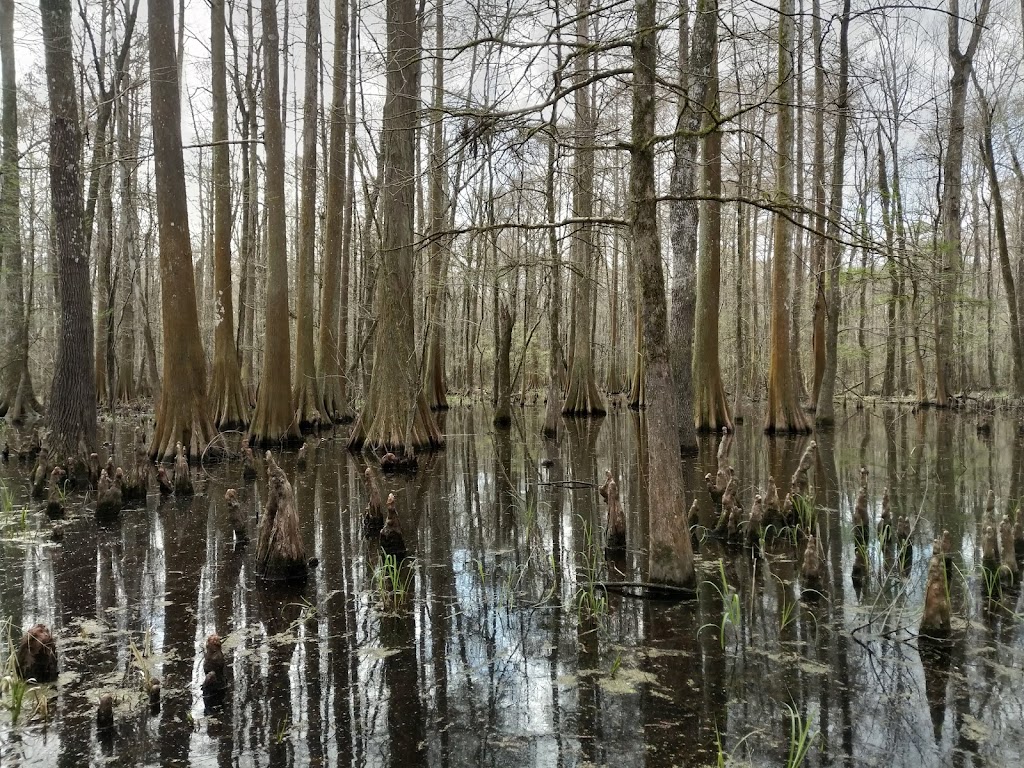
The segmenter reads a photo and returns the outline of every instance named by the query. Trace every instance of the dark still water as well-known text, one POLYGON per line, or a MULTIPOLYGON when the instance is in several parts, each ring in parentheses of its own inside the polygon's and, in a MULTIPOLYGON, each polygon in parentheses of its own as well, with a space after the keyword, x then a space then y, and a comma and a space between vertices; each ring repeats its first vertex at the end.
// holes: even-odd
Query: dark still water
MULTIPOLYGON (((243 482, 238 461, 196 468, 197 496, 163 501, 156 495, 103 528, 95 523, 92 499, 73 499, 62 543, 53 543, 42 503, 28 499, 28 468, 13 461, 1 470, 14 502, 1 521, 0 614, 20 628, 46 622, 57 637, 61 676, 41 708, 32 692, 13 725, 9 690, 0 717, 0 764, 13 765, 378 766, 614 766, 787 765, 793 728, 806 727, 810 750, 804 765, 1007 766, 1024 763, 1024 681, 1019 593, 1004 588, 999 605, 988 600, 979 549, 986 493, 995 490, 997 519, 1018 506, 1023 447, 1013 419, 996 419, 990 434, 979 435, 974 417, 879 409, 847 412, 834 435, 818 435, 818 460, 810 473, 824 558, 823 597, 803 600, 798 550, 781 540, 755 561, 748 550, 708 540, 697 563, 703 579, 697 600, 678 604, 601 591, 597 580, 642 581, 647 517, 640 416, 620 411, 601 421, 566 423, 557 445, 539 439, 540 409, 520 411, 511 433, 494 433, 488 412, 460 407, 446 416, 447 449, 421 463, 418 475, 384 477, 383 494, 394 491, 409 552, 406 601, 382 593, 376 544, 362 538, 365 460, 344 451, 342 433, 320 443, 301 472, 292 453, 279 459, 294 484, 308 556, 320 559, 304 588, 267 587, 256 579, 252 559, 256 544, 235 545, 224 490, 238 487, 253 538, 266 491, 264 480, 243 482), (914 520, 913 560, 903 569, 871 535, 866 581, 855 590, 852 516, 862 465, 868 469, 869 511, 877 520, 883 489, 889 487, 893 514, 914 520), (946 529, 953 541, 953 642, 938 652, 922 653, 917 635, 932 539, 946 529), (628 525, 626 554, 607 563, 602 545, 605 507, 596 489, 608 467, 617 479, 628 525), (221 701, 204 701, 202 693, 204 639, 214 631, 223 637, 231 682, 221 701), (95 723, 101 695, 113 696, 115 723, 113 738, 100 738, 95 723), (151 676, 162 681, 162 708, 153 714, 141 683, 151 676)), ((809 438, 768 440, 750 419, 737 432, 729 457, 747 510, 772 474, 784 489, 809 438)), ((716 515, 702 478, 716 469, 717 436, 687 466, 687 507, 696 493, 705 526, 716 515)), ((127 467, 130 441, 125 440, 117 462, 127 467)), ((669 471, 670 457, 655 461, 656 471, 669 471)))

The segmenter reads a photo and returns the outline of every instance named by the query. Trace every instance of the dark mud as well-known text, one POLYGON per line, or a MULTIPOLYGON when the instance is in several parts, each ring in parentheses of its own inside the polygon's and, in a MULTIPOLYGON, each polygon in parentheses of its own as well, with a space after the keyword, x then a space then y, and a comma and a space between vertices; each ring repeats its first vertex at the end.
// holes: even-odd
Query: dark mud
MULTIPOLYGON (((362 538, 366 464, 345 451, 341 432, 310 450, 306 469, 297 472, 294 454, 279 459, 293 484, 308 556, 319 560, 303 587, 266 586, 256 579, 255 530, 266 492, 265 479, 243 481, 240 461, 195 468, 196 497, 161 500, 155 486, 147 501, 100 527, 90 498, 70 496, 62 543, 53 543, 44 502, 29 499, 30 468, 12 461, 0 471, 14 503, 0 514, 0 613, 18 628, 45 622, 57 636, 61 678, 42 690, 48 704, 26 703, 17 723, 0 711, 0 761, 3 765, 392 766, 716 765, 721 751, 737 765, 784 766, 790 754, 791 711, 808 725, 813 742, 807 765, 996 766, 1021 764, 1024 702, 1021 602, 1013 586, 993 587, 981 572, 981 534, 986 493, 995 489, 997 519, 1018 506, 1024 449, 1013 420, 995 421, 991 435, 979 435, 973 422, 947 413, 882 410, 848 413, 833 437, 818 434, 819 458, 811 473, 824 571, 820 596, 802 598, 799 545, 766 542, 766 558, 708 540, 701 547, 702 586, 695 602, 643 600, 599 588, 600 579, 642 581, 647 513, 638 415, 620 412, 594 423, 570 423, 557 447, 540 440, 541 411, 528 409, 504 436, 491 430, 489 413, 458 408, 446 416, 447 450, 421 462, 416 476, 383 476, 382 491, 394 494, 410 561, 404 573, 407 596, 382 595, 377 545, 362 538), (932 540, 945 530, 951 533, 952 639, 940 645, 917 638, 932 540), (905 515, 913 524, 913 556, 905 569, 870 527, 855 587, 853 517, 863 466, 867 467, 868 516, 878 521, 883 489, 889 487, 893 522, 905 515), (627 522, 626 550, 604 555, 606 509, 597 492, 607 467, 616 479, 627 522), (223 639, 227 686, 204 698, 204 643, 215 632, 223 639), (236 487, 251 542, 237 542, 224 491, 236 487), (113 731, 97 732, 96 707, 104 694, 113 696, 113 731), (154 712, 145 685, 159 679, 162 705, 154 712)), ((768 441, 749 418, 737 435, 730 455, 746 510, 770 477, 790 478, 807 439, 768 441)), ((704 440, 700 456, 687 462, 687 509, 695 490, 704 526, 717 518, 702 477, 716 470, 717 437, 704 440)), ((117 456, 122 467, 131 461, 130 431, 123 431, 117 456)))

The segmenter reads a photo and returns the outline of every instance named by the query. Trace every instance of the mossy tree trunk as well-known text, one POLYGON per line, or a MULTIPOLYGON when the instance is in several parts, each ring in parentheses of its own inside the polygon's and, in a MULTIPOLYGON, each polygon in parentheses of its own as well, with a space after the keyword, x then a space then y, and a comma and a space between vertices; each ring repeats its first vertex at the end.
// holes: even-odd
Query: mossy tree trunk
POLYGON ((335 15, 332 101, 329 115, 330 139, 327 162, 327 191, 323 262, 323 284, 321 292, 319 341, 321 410, 325 418, 339 422, 351 421, 352 416, 344 372, 341 368, 343 328, 347 323, 347 260, 344 256, 348 209, 346 205, 347 178, 347 114, 349 13, 348 0, 335 0, 335 15), (345 309, 339 321, 339 301, 345 309), (344 295, 342 291, 343 270, 345 280, 344 295))
POLYGON ((592 55, 589 51, 591 12, 590 0, 579 0, 576 21, 576 46, 574 65, 574 80, 577 87, 574 97, 575 123, 575 149, 572 202, 573 216, 581 221, 572 227, 570 237, 574 268, 573 333, 567 386, 561 413, 567 415, 596 416, 605 414, 605 408, 596 384, 593 362, 593 340, 591 330, 591 305, 593 301, 593 273, 596 249, 592 219, 594 206, 595 143, 596 129, 588 79, 592 74, 592 55))
POLYGON ((199 329, 181 140, 178 71, 173 42, 174 27, 173 8, 168 2, 149 3, 150 90, 151 94, 163 328, 163 383, 149 455, 161 461, 174 460, 176 444, 180 442, 189 456, 196 457, 202 454, 215 432, 207 404, 205 359, 199 329))
POLYGON ((297 288, 296 356, 292 400, 299 429, 317 429, 323 419, 318 381, 315 368, 314 336, 314 266, 316 241, 317 153, 317 129, 319 98, 318 77, 320 62, 320 13, 318 0, 306 0, 306 23, 301 188, 297 288))
POLYGON ((415 207, 415 131, 418 102, 419 38, 415 0, 388 0, 386 11, 387 41, 387 73, 381 150, 384 174, 380 192, 382 239, 375 280, 374 307, 375 323, 373 369, 364 406, 352 430, 349 445, 353 450, 363 447, 409 455, 417 448, 439 448, 442 438, 423 396, 414 335, 413 256, 413 219, 415 207))
POLYGON ((274 0, 262 0, 264 75, 263 102, 266 154, 265 194, 266 222, 266 272, 264 346, 262 375, 258 391, 256 410, 249 430, 249 443, 254 446, 300 439, 299 426, 293 414, 291 385, 291 349, 289 331, 287 250, 284 185, 285 175, 284 142, 280 97, 279 56, 280 41, 274 0))
POLYGON ((215 324, 213 373, 210 396, 214 422, 219 429, 243 428, 248 423, 249 405, 242 387, 240 367, 235 341, 231 267, 231 231, 232 227, 231 192, 226 73, 225 18, 225 0, 211 0, 211 56, 213 111, 213 146, 214 242, 213 246, 215 294, 215 324))
POLYGON ((654 169, 656 30, 656 0, 637 0, 637 24, 633 47, 634 65, 630 194, 631 201, 630 222, 633 252, 639 277, 647 380, 646 391, 648 404, 657 417, 646 419, 650 461, 659 465, 650 467, 648 476, 650 504, 649 580, 686 588, 695 588, 696 578, 693 554, 686 520, 678 437, 678 392, 674 384, 669 356, 666 297, 658 234, 657 195, 654 169))
POLYGON ((36 417, 41 409, 35 396, 28 365, 29 328, 24 297, 23 256, 21 235, 19 151, 18 143, 17 88, 14 49, 14 0, 0 0, 0 88, 2 92, 2 137, 3 145, 0 175, 0 256, 6 283, 6 302, 3 365, 0 375, 0 415, 4 415, 10 423, 18 423, 36 417))
POLYGON ((75 53, 71 28, 70 0, 40 0, 47 86, 50 107, 49 124, 49 165, 53 245, 57 276, 56 284, 59 307, 57 345, 48 407, 49 443, 50 455, 57 457, 72 456, 84 462, 97 445, 97 427, 93 348, 94 337, 88 254, 83 241, 83 208, 79 166, 80 134, 74 66, 75 53))
MULTIPOLYGON (((794 386, 791 359, 791 258, 791 229, 787 213, 781 212, 774 215, 774 237, 772 267, 772 287, 769 373, 768 378, 766 432, 805 432, 811 429, 800 407, 794 386)), ((793 55, 794 25, 793 0, 780 0, 779 13, 777 143, 776 176, 776 202, 784 208, 792 203, 794 126, 792 106, 793 94, 793 55)))

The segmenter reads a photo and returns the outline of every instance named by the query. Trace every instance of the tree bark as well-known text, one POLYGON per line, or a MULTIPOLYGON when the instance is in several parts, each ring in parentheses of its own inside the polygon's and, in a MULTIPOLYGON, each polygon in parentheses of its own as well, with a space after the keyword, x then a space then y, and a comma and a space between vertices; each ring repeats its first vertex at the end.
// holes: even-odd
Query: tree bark
POLYGON ((839 37, 839 74, 836 104, 837 121, 834 148, 828 223, 827 228, 826 261, 828 265, 829 294, 827 302, 826 355, 816 408, 815 422, 818 427, 828 427, 834 425, 834 395, 837 372, 839 322, 841 311, 840 281, 841 273, 842 248, 839 237, 839 219, 842 213, 843 190, 847 133, 849 118, 848 89, 849 77, 849 56, 848 35, 850 20, 850 0, 844 0, 839 37))
POLYGON ((599 416, 605 413, 604 404, 596 385, 593 362, 593 342, 590 319, 593 296, 592 272, 595 261, 594 225, 588 221, 594 214, 594 177, 596 128, 587 80, 592 74, 592 58, 589 51, 591 11, 590 0, 579 0, 576 21, 576 46, 574 65, 574 79, 577 86, 574 99, 575 121, 575 148, 572 204, 573 216, 585 221, 573 227, 570 236, 574 273, 575 298, 573 302, 573 321, 575 330, 572 343, 568 383, 561 412, 566 415, 599 416))
POLYGON ((317 160, 316 155, 319 96, 318 78, 320 54, 320 13, 318 0, 306 0, 306 28, 300 216, 300 239, 298 252, 296 352, 292 400, 296 421, 300 429, 318 429, 323 419, 319 389, 315 366, 314 341, 314 270, 316 235, 317 160))
MULTIPOLYGON (((686 58, 685 31, 680 31, 680 50, 679 75, 682 91, 679 101, 677 121, 678 135, 675 140, 670 189, 673 199, 670 208, 670 233, 673 255, 671 334, 676 341, 670 351, 673 379, 679 391, 680 412, 678 418, 680 449, 688 453, 696 452, 696 437, 694 425, 697 420, 692 372, 694 357, 697 256, 699 237, 699 206, 695 196, 700 175, 699 155, 701 130, 705 123, 708 87, 712 74, 712 63, 716 53, 717 15, 717 0, 697 0, 690 53, 686 58)), ((679 21, 681 26, 686 23, 684 14, 679 21)))
POLYGON ((207 404, 205 358, 200 335, 188 217, 188 212, 181 141, 178 69, 173 47, 174 21, 172 4, 165 2, 149 2, 150 90, 151 94, 163 327, 163 386, 156 414, 156 423, 149 451, 159 461, 173 461, 179 441, 189 456, 200 457, 215 434, 207 404))
POLYGON ((3 115, 1 128, 3 145, 0 172, 0 257, 6 282, 6 302, 2 375, 0 375, 0 413, 12 424, 38 417, 40 406, 35 396, 28 364, 29 328, 24 296, 24 262, 21 235, 19 150, 18 143, 17 88, 14 46, 14 0, 0 0, 0 85, 3 115))
MULTIPOLYGON (((769 372, 768 379, 766 432, 807 432, 810 427, 800 407, 794 387, 790 345, 791 339, 790 250, 791 240, 790 223, 783 213, 776 213, 774 219, 774 237, 772 267, 772 288, 769 372)), ((793 0, 780 0, 779 15, 777 118, 776 203, 784 208, 792 204, 793 170, 792 152, 794 129, 792 108, 794 71, 792 46, 794 41, 793 0)))
POLYGON ((427 321, 423 378, 423 389, 428 407, 432 410, 448 410, 448 405, 443 342, 443 313, 445 290, 444 279, 448 254, 448 241, 443 232, 448 221, 445 176, 443 105, 444 85, 444 62, 443 3, 436 4, 433 100, 431 115, 429 189, 430 211, 430 237, 427 245, 428 283, 426 287, 427 321))
POLYGON ((955 373, 955 363, 952 349, 954 301, 961 269, 961 202, 963 151, 965 130, 967 89, 975 55, 990 5, 990 0, 982 0, 976 16, 966 49, 961 53, 959 35, 961 18, 959 0, 950 0, 947 21, 947 46, 952 72, 950 83, 949 125, 942 171, 943 183, 940 204, 941 241, 938 254, 939 268, 935 300, 935 405, 946 407, 953 389, 958 386, 955 373))
POLYGON ((300 439, 299 426, 292 408, 291 387, 291 362, 288 302, 288 275, 284 183, 285 177, 284 136, 281 116, 279 64, 280 41, 274 0, 262 0, 264 75, 263 103, 266 152, 265 205, 266 211, 266 281, 263 374, 258 390, 256 410, 250 427, 249 440, 253 446, 300 439))
POLYGON ((96 315, 97 330, 95 338, 95 364, 97 400, 111 410, 113 406, 113 383, 110 376, 113 359, 113 351, 110 344, 113 327, 112 235, 113 223, 113 204, 112 200, 113 178, 111 139, 108 131, 94 138, 101 146, 94 156, 101 163, 96 206, 98 213, 96 224, 95 246, 97 310, 96 315))
POLYGON ((415 126, 419 100, 416 88, 420 63, 418 30, 415 0, 388 0, 386 7, 387 46, 386 93, 383 115, 381 156, 384 172, 381 194, 382 239, 375 282, 374 309, 375 321, 373 369, 364 406, 353 428, 349 443, 350 449, 367 448, 411 455, 417 448, 436 448, 442 444, 442 438, 422 392, 414 335, 413 256, 413 217, 415 209, 415 126))
POLYGON ((880 124, 877 133, 878 148, 877 153, 877 177, 886 250, 886 271, 889 277, 890 293, 886 305, 886 347, 885 362, 881 395, 885 397, 892 397, 896 390, 897 308, 900 289, 900 283, 898 275, 899 266, 894 257, 894 228, 892 218, 892 201, 888 180, 886 156, 882 140, 880 124))
MULTIPOLYGON (((721 276, 721 204, 717 199, 722 193, 722 136, 718 128, 711 128, 704 140, 704 176, 707 199, 704 204, 702 231, 704 246, 697 276, 697 290, 692 367, 694 426, 700 432, 718 432, 723 426, 732 429, 733 425, 721 375, 719 341, 720 282, 721 276)), ((717 119, 719 114, 719 87, 717 57, 717 35, 712 27, 713 46, 712 65, 707 97, 711 119, 717 119)), ((703 29, 699 23, 695 29, 695 35, 703 29)))
POLYGON ((213 244, 215 302, 214 313, 215 324, 213 374, 210 395, 214 423, 220 429, 244 428, 248 424, 249 405, 242 386, 239 360, 235 341, 231 265, 231 233, 232 225, 230 163, 229 147, 225 29, 225 0, 211 0, 211 65, 213 116, 213 150, 212 167, 214 205, 213 244))
POLYGON ((93 327, 88 254, 83 241, 83 209, 79 167, 80 134, 74 68, 74 51, 69 0, 40 0, 40 8, 50 111, 49 130, 49 169, 59 311, 56 356, 49 400, 50 454, 55 457, 73 457, 84 463, 97 446, 97 429, 93 350, 93 327))
POLYGON ((992 121, 995 107, 990 107, 984 94, 979 88, 979 98, 981 102, 982 122, 982 135, 980 139, 981 156, 988 175, 993 210, 1000 268, 1009 314, 1014 393, 1019 396, 1024 395, 1024 345, 1021 338, 1021 330, 1017 308, 1017 292, 1010 259, 1002 192, 996 169, 992 135, 992 121))
POLYGON ((511 426, 511 379, 510 362, 512 335, 515 319, 506 302, 502 301, 499 313, 499 333, 496 363, 498 376, 498 394, 497 404, 493 418, 494 426, 504 430, 511 426))
POLYGON ((825 220, 826 208, 824 120, 825 114, 825 93, 820 0, 813 0, 811 36, 814 55, 814 134, 812 183, 814 194, 814 233, 811 239, 811 268, 815 286, 812 332, 813 365, 811 399, 811 408, 817 406, 825 364, 826 303, 825 282, 825 220))
POLYGON ((352 414, 348 398, 345 373, 341 368, 341 327, 348 317, 339 318, 339 300, 347 313, 347 262, 343 257, 346 233, 345 226, 347 218, 346 195, 348 178, 347 153, 348 132, 347 115, 349 13, 348 0, 335 0, 334 54, 332 73, 332 99, 330 111, 330 143, 328 152, 326 218, 324 238, 323 271, 323 284, 321 292, 319 341, 321 409, 326 418, 339 422, 351 422, 352 414), (345 273, 345 298, 341 289, 343 268, 345 273))
POLYGON ((679 393, 673 382, 669 353, 665 285, 658 238, 657 195, 654 167, 656 32, 656 0, 636 0, 637 24, 633 47, 634 69, 630 193, 630 227, 640 286, 640 300, 647 376, 646 395, 651 409, 646 420, 649 445, 650 538, 648 568, 650 581, 692 589, 697 585, 694 560, 685 514, 681 464, 679 458, 679 393))
POLYGON ((137 396, 135 363, 136 357, 136 293, 139 283, 140 268, 138 211, 136 207, 137 193, 137 176, 135 170, 135 159, 138 153, 139 129, 137 109, 138 99, 133 97, 132 91, 126 90, 122 94, 116 117, 118 140, 121 222, 119 257, 117 269, 121 276, 118 280, 118 305, 121 309, 117 324, 117 401, 124 404, 133 402, 137 396))

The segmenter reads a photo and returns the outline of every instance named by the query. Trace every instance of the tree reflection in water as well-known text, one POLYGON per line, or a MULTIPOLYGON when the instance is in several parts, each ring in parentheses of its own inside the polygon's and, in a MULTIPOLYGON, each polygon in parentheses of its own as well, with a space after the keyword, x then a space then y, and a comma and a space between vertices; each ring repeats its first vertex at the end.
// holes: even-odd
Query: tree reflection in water
MULTIPOLYGON (((826 576, 822 599, 802 602, 796 549, 780 540, 762 560, 713 540, 701 545, 702 588, 691 603, 645 600, 609 591, 606 613, 587 618, 577 608, 585 522, 599 548, 605 518, 596 491, 607 467, 617 479, 627 521, 627 552, 598 573, 600 579, 643 580, 647 511, 644 415, 615 411, 602 421, 567 421, 558 444, 539 438, 540 409, 519 411, 510 432, 491 432, 486 413, 457 408, 447 415, 447 450, 423 461, 417 476, 384 476, 383 492, 395 492, 412 561, 409 604, 386 616, 374 591, 375 542, 362 539, 365 458, 345 452, 342 439, 324 441, 300 473, 291 455, 281 459, 295 489, 308 551, 320 561, 303 588, 280 588, 254 580, 250 546, 235 543, 223 493, 234 486, 253 531, 266 491, 263 481, 243 482, 239 465, 206 466, 204 492, 189 500, 150 500, 100 529, 87 509, 70 515, 63 544, 50 544, 45 514, 32 510, 27 532, 13 519, 4 521, 0 610, 20 626, 44 620, 58 635, 62 674, 47 722, 0 723, 2 764, 77 766, 109 757, 135 765, 403 765, 456 766, 713 764, 718 742, 744 764, 781 765, 789 752, 789 705, 818 732, 813 765, 1006 765, 1021 762, 1024 696, 1018 591, 1004 590, 1002 605, 986 601, 977 557, 985 495, 993 487, 1000 516, 1017 508, 1024 449, 1012 423, 996 421, 992 436, 978 436, 972 421, 952 413, 866 408, 842 423, 834 434, 817 434, 818 459, 811 473, 826 576), (887 486, 894 520, 904 515, 915 521, 913 562, 903 576, 893 551, 869 532, 863 588, 854 591, 851 517, 863 465, 868 468, 868 515, 876 522, 887 486), (921 650, 916 636, 932 537, 950 530, 955 568, 950 585, 957 635, 951 645, 921 650), (204 701, 201 692, 203 642, 214 630, 223 637, 231 683, 220 701, 204 701), (148 671, 162 681, 163 708, 150 715, 131 644, 149 648, 148 671), (115 694, 117 726, 107 748, 95 740, 94 707, 103 691, 115 694), (719 559, 741 605, 738 621, 723 633, 719 559)), ((773 475, 784 491, 807 440, 765 439, 752 417, 737 432, 731 455, 745 508, 773 475)), ((689 503, 696 493, 705 522, 717 516, 700 478, 714 468, 719 436, 710 436, 697 457, 681 459, 689 503)), ((9 487, 25 486, 14 465, 2 469, 9 487)), ((651 471, 673 471, 672 459, 657 459, 651 471)))

